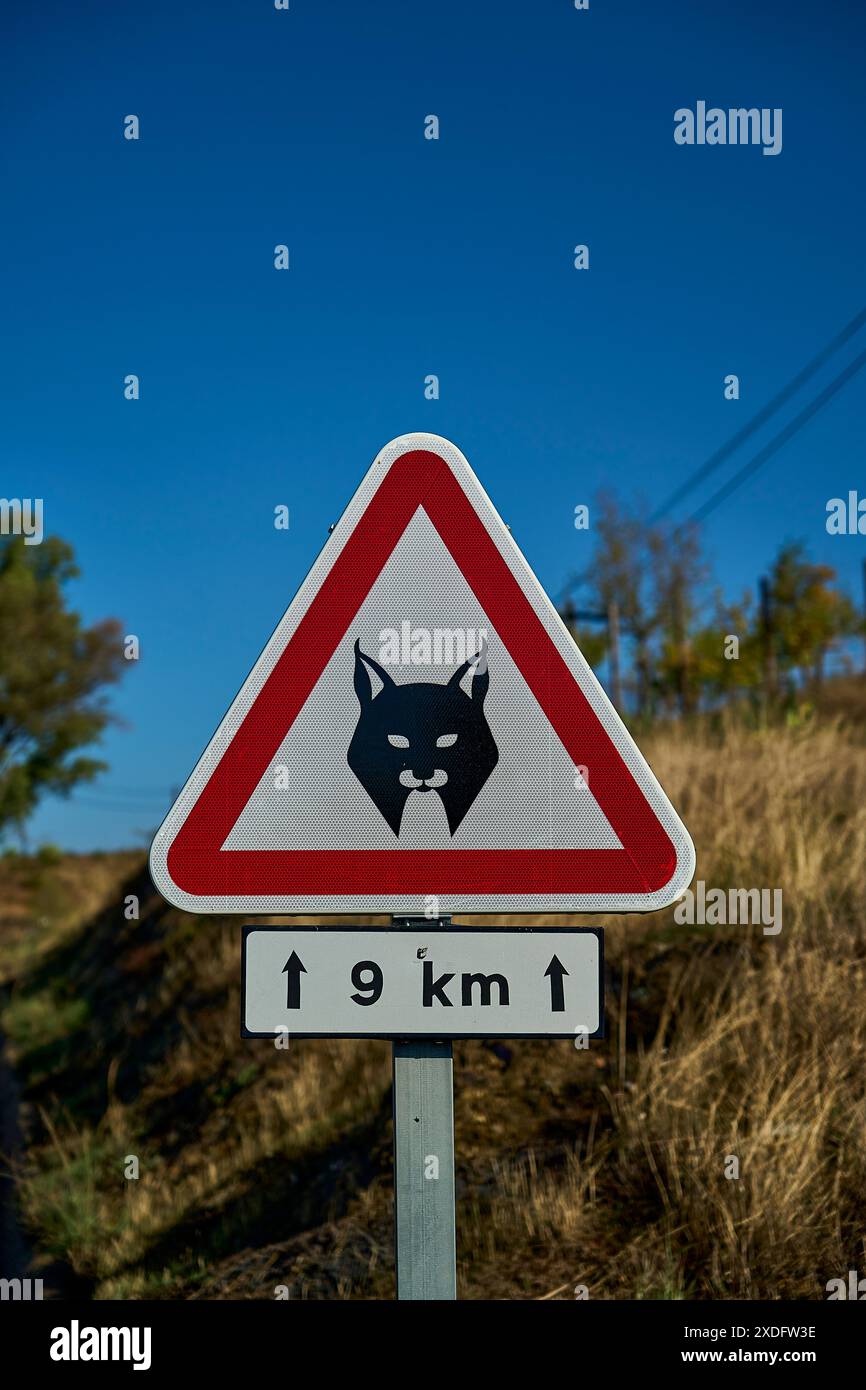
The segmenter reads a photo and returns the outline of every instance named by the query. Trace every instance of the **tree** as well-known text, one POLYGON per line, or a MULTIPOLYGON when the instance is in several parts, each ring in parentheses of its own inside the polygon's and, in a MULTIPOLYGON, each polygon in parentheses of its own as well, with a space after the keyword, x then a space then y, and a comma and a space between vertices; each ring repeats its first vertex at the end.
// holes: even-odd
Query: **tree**
POLYGON ((763 658, 760 615, 756 614, 752 595, 746 592, 738 603, 725 601, 721 592, 716 590, 708 622, 694 631, 690 640, 691 661, 690 674, 709 707, 736 700, 747 694, 757 696, 763 681, 763 658), (736 638, 736 648, 730 645, 730 638, 736 638))
POLYGON ((594 543, 592 561, 582 573, 572 578, 568 586, 569 593, 586 594, 585 605, 606 615, 612 602, 618 605, 622 633, 633 643, 638 713, 643 714, 648 711, 651 689, 650 641, 655 622, 648 609, 648 587, 649 565, 646 528, 640 518, 627 512, 612 493, 602 492, 597 495, 591 510, 594 543))
POLYGON ((808 562, 802 541, 782 545, 773 566, 770 577, 770 596, 776 657, 781 672, 799 671, 801 680, 821 685, 826 654, 837 647, 842 639, 861 631, 861 625, 851 602, 846 595, 831 587, 837 575, 833 567, 808 562))
POLYGON ((67 793, 80 783, 92 780, 107 764, 91 757, 76 755, 78 750, 98 741, 111 716, 105 706, 102 687, 119 679, 123 666, 120 624, 110 619, 84 629, 79 616, 66 607, 63 586, 78 574, 71 547, 57 538, 47 538, 38 546, 26 546, 20 536, 0 544, 0 833, 11 824, 22 825, 44 793, 67 793))
POLYGON ((695 593, 705 576, 696 529, 650 526, 642 508, 627 509, 609 491, 598 494, 592 507, 594 547, 591 564, 568 584, 569 592, 586 593, 588 606, 606 614, 612 602, 617 603, 622 635, 632 649, 636 706, 639 717, 653 717, 659 704, 676 705, 685 713, 696 704, 697 697, 691 677, 688 632, 696 606, 695 593))
POLYGON ((647 545, 652 567, 652 594, 653 626, 661 633, 661 648, 657 658, 655 684, 662 700, 667 707, 675 706, 683 716, 697 709, 701 688, 700 669, 692 643, 691 634, 698 610, 698 593, 707 578, 707 568, 702 558, 700 536, 693 523, 682 527, 658 526, 647 529, 647 545))

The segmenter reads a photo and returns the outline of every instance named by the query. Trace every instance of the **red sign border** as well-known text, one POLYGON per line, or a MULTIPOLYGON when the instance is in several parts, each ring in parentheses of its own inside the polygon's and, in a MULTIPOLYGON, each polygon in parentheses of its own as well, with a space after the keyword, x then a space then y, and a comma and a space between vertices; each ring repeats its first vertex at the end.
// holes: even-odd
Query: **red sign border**
POLYGON ((214 897, 354 896, 509 895, 517 899, 536 895, 651 894, 667 886, 677 869, 677 853, 671 840, 445 458, 428 449, 411 449, 394 459, 168 849, 166 867, 175 887, 190 895, 214 897), (272 850, 222 849, 227 838, 418 507, 424 509, 574 763, 590 769, 593 792, 623 849, 272 850))

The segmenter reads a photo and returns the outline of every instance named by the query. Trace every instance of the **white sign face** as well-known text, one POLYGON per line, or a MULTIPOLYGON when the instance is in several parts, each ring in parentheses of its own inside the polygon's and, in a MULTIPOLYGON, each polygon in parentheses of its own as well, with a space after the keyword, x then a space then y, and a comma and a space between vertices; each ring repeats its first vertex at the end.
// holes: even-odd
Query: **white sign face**
POLYGON ((417 434, 394 440, 378 456, 153 841, 150 870, 158 890, 172 903, 194 913, 388 912, 433 917, 461 912, 650 911, 674 902, 691 881, 695 853, 687 832, 462 454, 435 435, 417 434))
POLYGON ((242 1035, 248 1037, 301 1036, 405 1038, 532 1037, 568 1037, 581 1047, 589 1037, 601 1036, 603 944, 601 929, 509 930, 444 929, 431 922, 430 928, 353 929, 244 927, 242 977, 242 1035))

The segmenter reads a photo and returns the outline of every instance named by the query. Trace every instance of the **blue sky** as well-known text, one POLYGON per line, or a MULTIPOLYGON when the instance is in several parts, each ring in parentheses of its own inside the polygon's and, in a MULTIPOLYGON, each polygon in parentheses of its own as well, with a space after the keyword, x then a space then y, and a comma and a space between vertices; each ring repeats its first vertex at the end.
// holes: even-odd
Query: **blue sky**
MULTIPOLYGON (((141 638, 142 656, 113 696, 122 724, 104 740, 111 772, 68 802, 47 802, 32 822, 32 838, 79 849, 143 843, 221 717, 373 456, 395 434, 428 429, 453 439, 467 455, 542 581, 554 593, 586 559, 592 536, 573 530, 573 507, 607 485, 657 505, 864 305, 864 12, 856 5, 735 1, 723 6, 596 0, 582 13, 567 0, 527 3, 292 0, 288 13, 263 0, 126 5, 49 0, 9 17, 12 65, 2 92, 9 352, 0 381, 6 430, 3 494, 44 497, 47 529, 72 541, 83 573, 69 596, 89 621, 113 614, 141 638), (710 105, 783 108, 783 152, 770 158, 757 147, 676 146, 673 111, 703 99, 710 105), (590 271, 573 270, 574 244, 590 245, 590 271), (290 246, 291 271, 273 270, 275 244, 290 246), (273 530, 273 507, 290 506, 291 530, 273 530), (124 401, 123 378, 140 375, 141 400, 124 401), (724 400, 723 377, 740 375, 740 401, 724 400), (123 139, 123 116, 139 115, 141 139, 123 139), (440 141, 423 139, 425 115, 439 115, 440 141), (426 374, 440 376, 441 399, 424 400, 426 374)), ((857 377, 798 437, 706 521, 707 555, 727 592, 753 586, 784 538, 802 537, 859 598, 864 538, 826 535, 826 499, 866 485, 863 463, 864 377, 857 377)), ((859 341, 816 381, 814 391, 864 345, 859 341)))

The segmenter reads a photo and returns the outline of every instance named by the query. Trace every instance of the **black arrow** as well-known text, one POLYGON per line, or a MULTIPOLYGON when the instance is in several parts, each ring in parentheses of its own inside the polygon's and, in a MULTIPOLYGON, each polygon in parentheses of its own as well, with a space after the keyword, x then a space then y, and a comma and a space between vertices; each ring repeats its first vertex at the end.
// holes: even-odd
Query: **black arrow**
POLYGON ((552 1012, 563 1012, 565 1008, 563 978, 569 974, 555 953, 545 973, 545 977, 550 977, 551 1003, 552 1012))
POLYGON ((287 1008, 292 1009, 300 1009, 300 973, 307 973, 298 955, 293 951, 281 973, 287 973, 287 1008))

